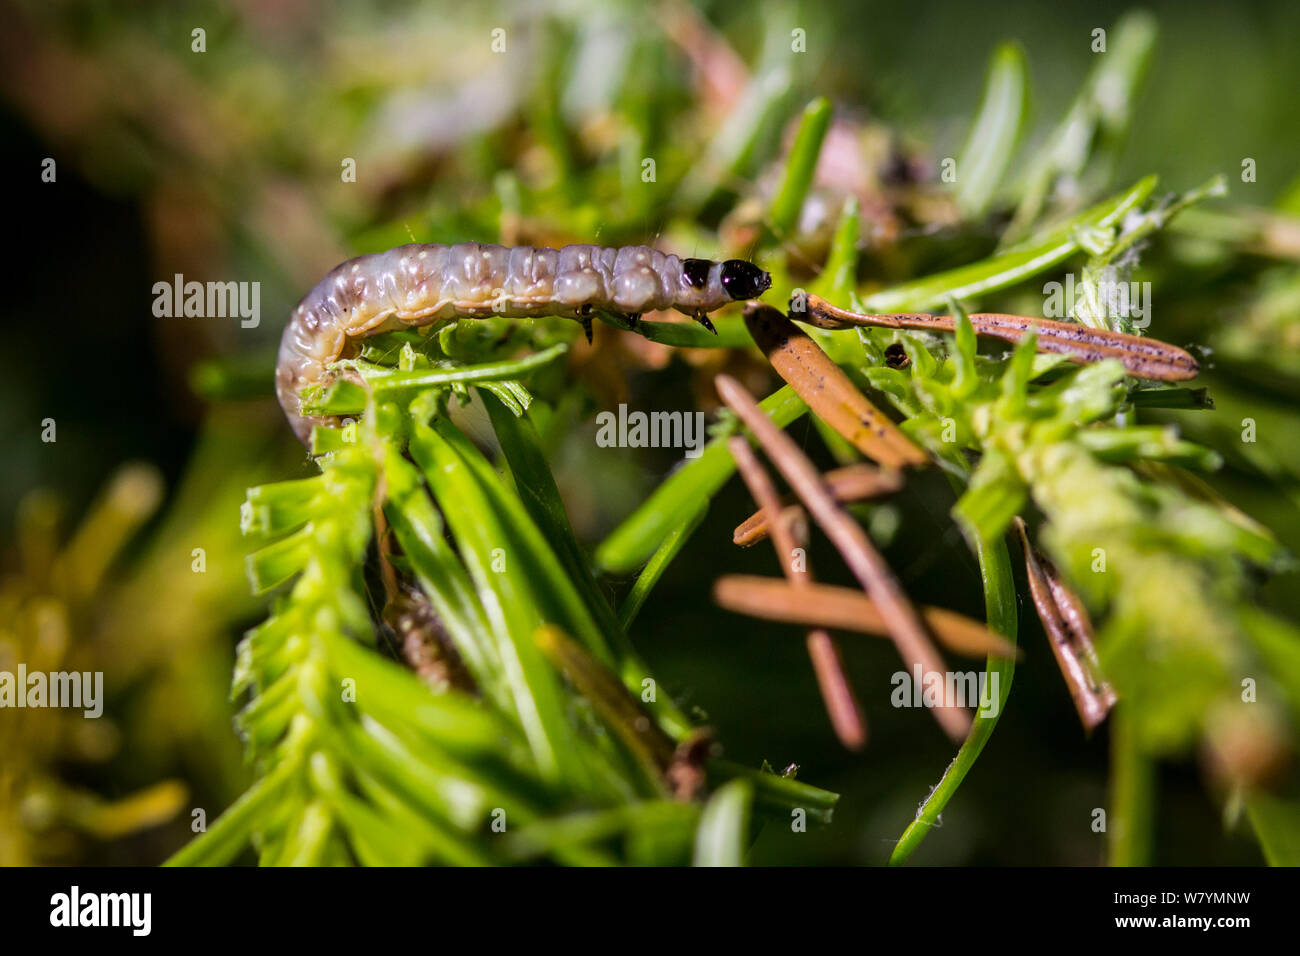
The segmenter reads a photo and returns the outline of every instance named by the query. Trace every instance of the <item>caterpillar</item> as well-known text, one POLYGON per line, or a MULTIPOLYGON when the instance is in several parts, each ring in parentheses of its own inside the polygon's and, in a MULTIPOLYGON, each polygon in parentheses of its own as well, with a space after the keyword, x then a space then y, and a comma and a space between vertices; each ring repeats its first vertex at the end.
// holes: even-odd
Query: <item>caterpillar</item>
POLYGON ((328 366, 347 354, 351 340, 401 327, 417 327, 459 318, 564 316, 580 320, 590 338, 591 316, 596 309, 622 314, 634 322, 642 312, 674 308, 714 331, 706 314, 732 301, 756 297, 771 287, 771 275, 749 262, 735 259, 722 262, 666 254, 646 246, 608 247, 580 244, 557 249, 469 242, 454 244, 410 244, 343 262, 323 278, 295 308, 282 336, 276 371, 276 395, 298 438, 307 445, 313 425, 330 423, 330 419, 303 415, 300 397, 305 386, 328 382, 328 366))

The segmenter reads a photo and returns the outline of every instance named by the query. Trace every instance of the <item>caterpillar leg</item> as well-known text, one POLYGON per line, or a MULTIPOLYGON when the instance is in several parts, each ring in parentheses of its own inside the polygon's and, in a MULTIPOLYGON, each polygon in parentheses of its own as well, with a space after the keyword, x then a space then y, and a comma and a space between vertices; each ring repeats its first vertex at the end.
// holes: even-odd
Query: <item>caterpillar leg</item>
POLYGON ((694 320, 715 336, 718 334, 715 327, 705 312, 699 311, 693 315, 694 320))
POLYGON ((601 309, 596 314, 588 305, 580 308, 576 317, 583 326, 589 345, 592 340, 592 315, 599 314, 604 320, 618 328, 633 332, 637 331, 642 316, 640 312, 627 313, 605 309, 601 309))

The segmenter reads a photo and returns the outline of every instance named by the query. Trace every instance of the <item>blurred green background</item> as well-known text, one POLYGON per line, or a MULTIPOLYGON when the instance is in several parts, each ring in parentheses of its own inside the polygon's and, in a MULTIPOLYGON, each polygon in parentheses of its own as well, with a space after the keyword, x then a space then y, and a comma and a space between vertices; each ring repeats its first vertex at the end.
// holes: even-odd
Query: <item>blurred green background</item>
MULTIPOLYGON (((247 782, 225 699, 235 640, 260 614, 244 583, 237 516, 244 486, 307 472, 307 464, 268 393, 271 356, 289 310, 325 270, 346 257, 415 239, 475 238, 483 207, 508 208, 510 185, 492 174, 514 163, 526 181, 542 159, 518 143, 549 121, 579 131, 601 161, 571 172, 580 194, 562 217, 551 205, 523 213, 536 230, 576 241, 673 228, 652 204, 609 226, 584 179, 616 178, 620 145, 603 146, 601 116, 617 82, 669 104, 661 119, 687 159, 701 149, 699 124, 683 121, 697 95, 669 39, 634 46, 669 19, 640 4, 257 3, 0 3, 0 122, 13 240, 0 363, 0 541, 11 589, 41 589, 20 570, 32 554, 33 488, 49 489, 62 503, 64 541, 125 461, 156 466, 166 495, 139 533, 97 531, 78 540, 86 552, 117 557, 93 593, 57 596, 67 607, 69 658, 105 665, 115 739, 84 747, 57 728, 14 757, 0 800, 0 847, 17 847, 9 859, 155 863, 189 835, 183 805, 221 809, 247 782), (179 271, 190 277, 261 281, 261 326, 153 317, 151 285, 179 271), (224 399, 195 394, 196 367, 223 358, 224 399), (177 780, 190 794, 145 791, 142 807, 123 800, 162 780, 177 780), (22 790, 13 771, 24 760, 41 788, 22 790), (358 183, 340 182, 341 157, 358 159, 358 183), (488 33, 506 28, 507 53, 487 52, 488 33), (205 548, 207 569, 199 581, 190 566, 193 548, 205 548), (39 181, 44 158, 57 160, 57 183, 39 181), (206 29, 206 54, 191 52, 193 28, 206 29), (44 418, 57 421, 57 443, 40 441, 44 418), (106 801, 99 816, 77 801, 91 793, 106 801)), ((846 660, 866 706, 873 739, 864 755, 848 754, 831 734, 797 630, 738 619, 712 606, 708 591, 717 572, 771 573, 771 553, 734 549, 730 531, 751 509, 738 484, 723 495, 642 612, 633 638, 680 701, 705 713, 732 760, 798 766, 800 778, 843 794, 833 825, 798 835, 770 826, 756 845, 755 863, 881 863, 953 753, 928 716, 887 706, 894 652, 883 642, 845 640, 846 660)), ((897 132, 927 164, 957 153, 977 105, 990 52, 1005 39, 1020 41, 1031 65, 1032 126, 1017 155, 1029 157, 1069 105, 1092 62, 1091 30, 1111 27, 1126 4, 1093 3, 701 3, 698 12, 748 65, 796 27, 807 31, 807 54, 795 58, 783 123, 814 94, 897 132)), ((1184 189, 1223 171, 1235 202, 1272 207, 1300 173, 1299 8, 1297 4, 1149 3, 1160 37, 1114 182, 1158 172, 1165 189, 1184 189), (1257 161, 1257 182, 1239 182, 1243 157, 1257 161)), ((916 861, 934 864, 1096 864, 1103 854, 1090 812, 1106 803, 1107 732, 1085 739, 1031 607, 1021 613, 1023 659, 1002 725, 916 861)), ((938 474, 913 479, 889 558, 912 597, 983 618, 977 568, 947 515, 952 496, 938 474)), ((594 543, 647 494, 674 463, 668 453, 626 451, 618 464, 591 459, 590 418, 552 461, 580 533, 594 543)), ((1261 854, 1247 834, 1225 831, 1212 793, 1191 758, 1160 767, 1156 863, 1258 864, 1261 854)), ((1269 461, 1236 455, 1215 483, 1298 552, 1297 496, 1278 479, 1300 471, 1285 441, 1269 461)), ((1156 309, 1175 315, 1160 337, 1189 342, 1245 306, 1244 279, 1222 271, 1213 294, 1192 287, 1157 293, 1156 309)), ((1221 406, 1205 434, 1233 434, 1238 411, 1273 410, 1285 435, 1300 425, 1287 389, 1258 392, 1239 375, 1213 373, 1209 383, 1221 406)), ((670 408, 692 384, 689 364, 631 370, 624 399, 641 408, 670 408)), ((1300 614, 1293 573, 1270 583, 1268 597, 1293 620, 1300 614)), ((811 556, 824 579, 847 584, 832 551, 811 556)), ((759 190, 761 156, 739 195, 759 190)), ((806 420, 793 433, 817 448, 806 420)))

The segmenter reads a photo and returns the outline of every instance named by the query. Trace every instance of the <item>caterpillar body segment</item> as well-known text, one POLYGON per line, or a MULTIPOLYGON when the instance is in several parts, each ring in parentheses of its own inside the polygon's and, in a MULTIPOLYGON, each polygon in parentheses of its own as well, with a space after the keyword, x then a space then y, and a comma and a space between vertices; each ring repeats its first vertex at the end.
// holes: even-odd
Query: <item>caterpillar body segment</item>
POLYGON ((635 317, 646 311, 674 308, 711 328, 706 315, 732 301, 759 296, 771 286, 770 275, 747 261, 681 258, 644 246, 610 247, 571 245, 560 248, 514 247, 469 242, 454 244, 411 244, 350 260, 333 269, 296 307, 282 337, 276 372, 276 394, 296 434, 306 445, 313 425, 330 421, 301 414, 301 389, 328 380, 328 366, 348 352, 349 340, 403 327, 417 327, 464 318, 565 316, 587 323, 594 309, 635 317))

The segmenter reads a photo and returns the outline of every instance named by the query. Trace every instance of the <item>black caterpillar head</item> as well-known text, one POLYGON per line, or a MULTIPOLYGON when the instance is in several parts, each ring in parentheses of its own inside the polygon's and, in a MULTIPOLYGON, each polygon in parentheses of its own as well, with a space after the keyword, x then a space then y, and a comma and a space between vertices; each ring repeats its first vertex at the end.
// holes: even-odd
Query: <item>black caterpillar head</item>
POLYGON ((772 283, 770 274, 747 261, 734 259, 725 261, 721 268, 721 284, 732 300, 741 300, 756 297, 769 289, 772 283))

